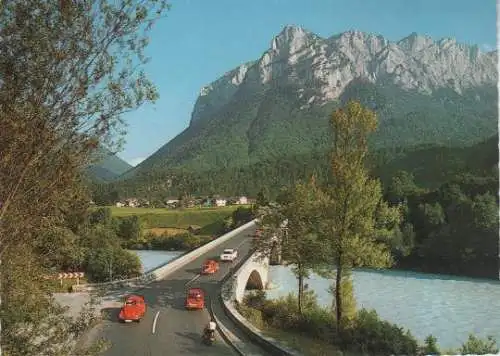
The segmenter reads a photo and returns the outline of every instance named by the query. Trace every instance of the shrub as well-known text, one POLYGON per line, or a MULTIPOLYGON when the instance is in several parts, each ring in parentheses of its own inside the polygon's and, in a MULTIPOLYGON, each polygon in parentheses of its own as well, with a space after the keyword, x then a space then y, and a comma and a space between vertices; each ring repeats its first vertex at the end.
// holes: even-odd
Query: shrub
POLYGON ((478 355, 491 354, 497 354, 499 351, 495 340, 489 335, 486 340, 481 339, 470 334, 466 343, 463 344, 460 350, 460 354, 474 354, 478 355))
POLYGON ((418 346, 416 339, 407 331, 396 325, 380 319, 374 310, 368 311, 363 309, 358 312, 354 321, 353 325, 345 329, 341 336, 342 343, 345 348, 354 349, 362 352, 388 354, 408 354, 413 355, 417 354, 418 346))
POLYGON ((244 317, 253 325, 257 327, 262 329, 265 325, 264 321, 263 320, 261 311, 245 305, 245 304, 242 303, 237 305, 237 309, 243 317, 244 317))
POLYGON ((425 340, 425 343, 423 349, 422 347, 422 352, 427 355, 440 355, 441 353, 437 344, 437 340, 433 335, 429 335, 425 340))
POLYGON ((250 294, 245 296, 243 300, 243 305, 247 306, 251 308, 258 309, 259 311, 262 310, 266 302, 266 292, 262 290, 257 290, 250 294))

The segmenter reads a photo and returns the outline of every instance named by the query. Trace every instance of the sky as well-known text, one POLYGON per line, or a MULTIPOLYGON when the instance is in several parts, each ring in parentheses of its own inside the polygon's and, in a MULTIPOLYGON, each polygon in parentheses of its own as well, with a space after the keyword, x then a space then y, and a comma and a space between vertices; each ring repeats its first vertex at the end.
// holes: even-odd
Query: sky
POLYGON ((201 88, 244 62, 257 59, 269 48, 272 38, 278 34, 285 25, 298 25, 325 38, 348 30, 357 30, 379 34, 392 41, 396 41, 414 32, 434 38, 453 37, 459 42, 478 45, 487 50, 496 49, 496 5, 494 0, 251 0, 171 0, 171 7, 166 17, 160 20, 150 34, 150 44, 146 52, 151 60, 144 68, 146 73, 157 86, 160 97, 156 103, 146 105, 124 117, 128 126, 124 150, 117 155, 133 165, 138 164, 185 129, 189 124, 192 110, 201 88))

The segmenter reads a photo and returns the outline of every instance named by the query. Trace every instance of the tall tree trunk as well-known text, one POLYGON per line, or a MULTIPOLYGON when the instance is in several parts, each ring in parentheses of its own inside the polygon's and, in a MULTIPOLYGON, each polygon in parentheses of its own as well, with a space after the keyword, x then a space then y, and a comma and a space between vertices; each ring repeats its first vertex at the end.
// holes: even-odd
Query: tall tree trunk
POLYGON ((340 253, 337 259, 336 285, 335 291, 336 309, 336 320, 337 331, 338 333, 341 329, 342 313, 342 277, 343 270, 342 269, 342 261, 340 253))
POLYGON ((304 284, 304 278, 300 269, 299 268, 298 283, 299 290, 298 293, 298 304, 299 314, 302 315, 303 311, 303 304, 304 284))
MULTIPOLYGON (((2 297, 1 280, 2 276, 1 273, 1 268, 2 258, 0 254, 0 312, 2 309, 2 297)), ((0 320, 0 356, 2 355, 1 342, 2 329, 1 328, 1 317, 0 320)))

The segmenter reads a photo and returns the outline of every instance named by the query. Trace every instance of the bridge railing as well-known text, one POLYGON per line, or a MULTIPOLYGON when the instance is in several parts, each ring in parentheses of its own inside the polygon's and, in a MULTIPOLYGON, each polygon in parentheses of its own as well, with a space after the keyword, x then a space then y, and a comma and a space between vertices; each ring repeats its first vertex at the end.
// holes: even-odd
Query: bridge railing
POLYGON ((219 296, 221 304, 226 314, 233 322, 237 326, 254 342, 259 345, 273 355, 282 356, 302 356, 297 351, 280 344, 276 339, 263 335, 261 331, 250 323, 246 318, 241 315, 234 305, 237 303, 236 297, 237 283, 238 276, 249 263, 262 262, 262 258, 253 250, 233 268, 231 272, 226 275, 222 281, 221 292, 219 296))
POLYGON ((174 272, 183 266, 212 249, 234 237, 242 231, 256 224, 256 219, 249 222, 213 240, 191 251, 187 252, 140 276, 132 278, 101 283, 93 283, 77 285, 73 285, 73 291, 87 291, 97 289, 116 289, 132 287, 138 287, 164 278, 168 275, 174 272))

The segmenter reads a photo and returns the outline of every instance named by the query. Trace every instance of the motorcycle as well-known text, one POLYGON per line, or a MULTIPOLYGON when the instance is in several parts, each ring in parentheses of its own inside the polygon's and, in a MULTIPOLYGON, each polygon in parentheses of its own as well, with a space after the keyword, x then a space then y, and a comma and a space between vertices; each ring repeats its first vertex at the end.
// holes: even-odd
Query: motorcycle
POLYGON ((210 346, 211 345, 215 342, 215 332, 213 331, 205 330, 203 334, 202 338, 205 344, 210 346))

